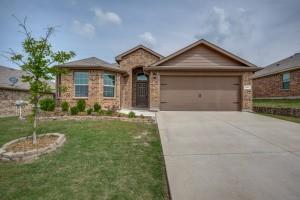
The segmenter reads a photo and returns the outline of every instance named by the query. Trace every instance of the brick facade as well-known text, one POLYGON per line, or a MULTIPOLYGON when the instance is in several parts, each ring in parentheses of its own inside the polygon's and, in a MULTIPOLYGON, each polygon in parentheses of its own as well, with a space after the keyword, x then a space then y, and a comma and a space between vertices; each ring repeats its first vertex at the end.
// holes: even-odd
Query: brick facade
POLYGON ((159 60, 160 59, 156 56, 143 49, 136 49, 138 50, 134 51, 127 55, 122 58, 119 63, 121 69, 126 70, 128 74, 128 76, 124 78, 121 82, 121 89, 122 87, 121 95, 122 99, 121 106, 123 108, 130 108, 134 107, 133 92, 133 84, 132 73, 133 69, 134 69, 138 67, 145 67, 159 60))
MULTIPOLYGON (((2 88, 1 90, 0 88, 0 116, 18 116, 19 114, 19 108, 18 110, 15 104, 17 100, 21 100, 29 102, 28 103, 23 109, 22 107, 22 115, 26 115, 31 114, 32 109, 32 105, 30 104, 29 103, 30 94, 29 91, 25 90, 21 90, 9 89, 2 88)), ((44 98, 53 98, 53 95, 51 94, 47 94, 42 97, 44 98)))
POLYGON ((86 101, 87 107, 92 107, 96 102, 100 104, 103 108, 110 109, 115 108, 119 109, 120 107, 120 94, 121 88, 120 90, 121 75, 118 73, 108 72, 116 75, 115 97, 108 98, 104 97, 103 96, 103 76, 104 70, 91 69, 89 70, 69 70, 69 72, 68 73, 61 76, 61 85, 64 90, 61 94, 62 95, 58 98, 59 102, 66 101, 71 105, 69 106, 75 106, 77 101, 80 99, 85 99, 86 101), (73 79, 74 71, 87 71, 89 74, 89 87, 88 96, 87 98, 77 97, 74 96, 74 83, 73 79))
POLYGON ((291 89, 287 90, 282 89, 282 73, 280 73, 263 77, 254 79, 253 82, 253 94, 254 98, 272 98, 284 97, 282 98, 291 97, 300 97, 300 69, 297 70, 291 71, 290 72, 290 88, 291 89))
MULTIPOLYGON (((0 102, 1 100, 0 107, 0 116, 15 116, 19 115, 18 110, 15 105, 15 102, 18 100, 29 101, 29 99, 30 95, 28 91, 18 90, 4 89, 0 89, 0 102)), ((22 113, 26 114, 30 114, 31 110, 31 105, 27 105, 23 110, 22 108, 22 113)))
MULTIPOLYGON (((103 69, 86 69, 89 73, 89 93, 88 98, 84 98, 89 108, 95 103, 98 102, 104 108, 113 108, 111 107, 130 109, 136 107, 136 93, 135 95, 136 74, 142 71, 150 65, 158 61, 161 58, 153 53, 142 48, 138 48, 116 57, 121 71, 128 73, 122 75, 118 73, 114 73, 117 75, 116 88, 116 94, 115 98, 103 98, 103 69)), ((248 89, 244 89, 244 85, 252 85, 251 77, 254 72, 218 72, 210 71, 188 72, 182 72, 185 73, 193 73, 189 75, 208 75, 208 74, 221 76, 226 75, 241 76, 241 110, 252 110, 252 88, 248 89)), ((159 110, 160 106, 160 76, 166 72, 160 71, 151 71, 147 70, 145 72, 148 76, 149 86, 148 90, 149 100, 149 110, 159 110)), ((63 75, 61 78, 61 85, 66 88, 66 91, 61 94, 59 101, 68 101, 73 107, 79 98, 74 98, 74 89, 73 76, 74 70, 72 70, 67 74, 63 75)), ((170 73, 177 73, 174 71, 170 73)))

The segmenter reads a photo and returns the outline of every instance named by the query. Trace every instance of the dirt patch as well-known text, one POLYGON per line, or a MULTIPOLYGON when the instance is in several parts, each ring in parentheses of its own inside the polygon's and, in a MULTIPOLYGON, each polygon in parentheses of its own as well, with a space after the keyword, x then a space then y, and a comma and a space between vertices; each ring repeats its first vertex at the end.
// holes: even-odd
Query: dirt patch
POLYGON ((18 141, 9 145, 6 149, 7 151, 12 152, 28 151, 30 150, 43 148, 55 143, 58 137, 59 136, 53 135, 47 135, 43 136, 37 137, 37 143, 35 144, 32 143, 32 138, 27 138, 23 140, 18 141))

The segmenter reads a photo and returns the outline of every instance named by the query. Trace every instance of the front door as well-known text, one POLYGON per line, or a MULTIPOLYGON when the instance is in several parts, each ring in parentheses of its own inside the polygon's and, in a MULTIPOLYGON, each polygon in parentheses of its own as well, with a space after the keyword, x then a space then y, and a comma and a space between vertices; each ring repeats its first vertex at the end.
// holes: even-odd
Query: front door
POLYGON ((148 81, 137 81, 136 84, 136 106, 139 107, 147 107, 148 105, 148 81))

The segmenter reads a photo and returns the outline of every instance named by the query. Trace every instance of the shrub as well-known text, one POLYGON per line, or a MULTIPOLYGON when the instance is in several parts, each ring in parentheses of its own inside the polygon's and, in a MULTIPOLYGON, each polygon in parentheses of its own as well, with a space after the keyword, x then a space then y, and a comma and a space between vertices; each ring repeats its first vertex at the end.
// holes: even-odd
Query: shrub
POLYGON ((93 107, 94 107, 94 111, 97 112, 99 112, 101 110, 101 106, 97 103, 95 103, 93 107))
POLYGON ((99 110, 97 113, 100 115, 105 115, 105 110, 99 110))
POLYGON ((129 118, 135 118, 136 116, 134 112, 132 110, 128 115, 129 118))
POLYGON ((39 105, 40 103, 40 108, 45 111, 54 111, 55 107, 55 101, 53 99, 49 98, 45 98, 45 99, 40 100, 39 105))
POLYGON ((94 109, 90 108, 87 110, 87 114, 90 115, 91 115, 91 114, 93 110, 94 109))
POLYGON ((80 112, 81 112, 85 111, 86 103, 84 99, 81 99, 77 101, 77 107, 79 111, 80 112))
POLYGON ((76 106, 73 107, 72 106, 70 110, 71 114, 72 115, 77 115, 79 111, 78 107, 76 106))
POLYGON ((107 110, 105 113, 106 115, 111 116, 113 115, 113 110, 107 110))
POLYGON ((145 118, 143 114, 140 115, 140 116, 142 119, 145 118))
POLYGON ((69 110, 69 106, 68 102, 64 101, 63 101, 61 105, 61 107, 62 111, 67 112, 69 110))

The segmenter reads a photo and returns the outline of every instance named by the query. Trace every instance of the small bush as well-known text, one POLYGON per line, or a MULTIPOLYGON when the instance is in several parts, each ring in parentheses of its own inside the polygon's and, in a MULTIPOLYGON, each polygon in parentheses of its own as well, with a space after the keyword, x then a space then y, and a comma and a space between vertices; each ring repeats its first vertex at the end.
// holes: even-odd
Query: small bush
POLYGON ((97 113, 100 115, 105 115, 105 110, 99 110, 97 113))
POLYGON ((77 115, 79 112, 79 110, 77 106, 73 106, 75 107, 71 107, 70 111, 71 113, 71 115, 77 115))
POLYGON ((61 105, 61 108, 63 112, 67 112, 69 109, 69 105, 67 101, 63 101, 61 105))
POLYGON ((81 99, 77 101, 77 107, 79 111, 80 112, 84 112, 86 107, 86 103, 84 99, 81 99))
POLYGON ((112 116, 113 114, 113 110, 107 110, 105 113, 105 115, 112 116))
POLYGON ((140 116, 143 120, 145 117, 142 113, 140 116))
POLYGON ((101 110, 101 106, 97 103, 95 103, 93 107, 94 107, 94 111, 97 112, 99 112, 101 110))
POLYGON ((135 118, 136 116, 136 115, 132 110, 128 115, 129 118, 135 118))
POLYGON ((40 107, 42 110, 47 111, 54 111, 55 107, 55 101, 53 99, 49 98, 44 98, 46 99, 43 99, 39 101, 40 107))
POLYGON ((90 115, 91 115, 91 114, 93 110, 94 109, 90 108, 87 110, 87 114, 90 115))

